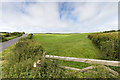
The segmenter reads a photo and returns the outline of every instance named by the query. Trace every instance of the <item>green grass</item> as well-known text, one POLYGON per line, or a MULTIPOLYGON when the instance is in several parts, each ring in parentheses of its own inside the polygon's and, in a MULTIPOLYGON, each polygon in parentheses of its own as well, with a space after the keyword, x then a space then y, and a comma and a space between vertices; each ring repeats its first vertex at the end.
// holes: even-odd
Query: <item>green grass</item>
POLYGON ((99 64, 93 64, 80 62, 67 61, 62 60, 58 60, 58 63, 63 66, 71 67, 81 69, 91 66, 97 66, 99 64))
POLYGON ((88 33, 83 33, 81 34, 34 34, 32 39, 37 41, 40 42, 48 55, 66 56, 69 57, 85 58, 89 58, 93 59, 94 58, 98 59, 98 58, 100 59, 101 57, 99 49, 94 46, 96 45, 92 44, 92 43, 87 37, 88 33))
POLYGON ((9 40, 19 37, 17 36, 9 36, 11 37, 6 37, 7 40, 9 40))
MULTIPOLYGON (((51 55, 64 56, 69 57, 84 58, 89 58, 94 59, 92 58, 99 59, 101 58, 100 52, 98 48, 97 49, 93 43, 92 45, 91 39, 90 41, 87 37, 88 33, 84 33, 82 34, 34 34, 32 39, 41 43, 47 54, 47 55, 51 55)), ((79 62, 68 61, 60 60, 61 61, 57 61, 63 66, 65 66, 77 68, 81 69, 92 65, 96 65, 95 64, 91 64, 79 62)))

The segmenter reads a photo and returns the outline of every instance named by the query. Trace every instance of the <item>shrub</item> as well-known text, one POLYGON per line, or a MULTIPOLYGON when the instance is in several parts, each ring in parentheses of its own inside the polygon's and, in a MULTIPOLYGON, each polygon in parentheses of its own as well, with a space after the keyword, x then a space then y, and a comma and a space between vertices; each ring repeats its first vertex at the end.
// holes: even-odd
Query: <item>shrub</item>
POLYGON ((93 43, 101 50, 103 54, 101 55, 105 55, 103 57, 103 59, 118 60, 119 60, 119 56, 120 52, 119 53, 120 49, 119 51, 120 47, 119 44, 120 46, 120 39, 118 37, 118 33, 95 33, 93 34, 88 35, 88 37, 91 41, 92 40, 93 43))
POLYGON ((2 42, 7 41, 8 41, 5 36, 1 36, 1 40, 2 42))
POLYGON ((33 34, 31 33, 27 35, 28 40, 29 39, 32 39, 33 34))
POLYGON ((52 61, 48 59, 45 59, 41 56, 43 55, 43 51, 44 51, 41 45, 41 44, 38 43, 32 40, 27 38, 27 37, 24 38, 19 39, 19 41, 15 44, 11 50, 12 52, 8 54, 6 54, 4 58, 5 58, 5 61, 7 61, 3 66, 2 77, 5 78, 59 78, 72 77, 70 76, 65 74, 65 73, 64 69, 60 68, 58 64, 55 60, 52 61), (37 60, 41 60, 41 65, 40 65, 37 67, 33 68, 33 63, 37 60))
POLYGON ((5 37, 9 37, 10 35, 10 33, 7 33, 3 36, 5 37))
POLYGON ((113 32, 117 32, 117 30, 111 30, 109 31, 105 31, 102 33, 108 33, 113 32))
POLYGON ((42 63, 41 63, 40 67, 34 68, 31 72, 31 77, 36 78, 66 78, 67 77, 64 71, 66 71, 64 69, 60 68, 58 63, 56 62, 58 61, 52 60, 54 61, 50 61, 48 58, 48 60, 44 59, 46 60, 42 59, 42 63))
MULTIPOLYGON (((38 60, 41 56, 43 52, 43 49, 41 45, 36 42, 33 41, 28 39, 24 40, 26 39, 20 39, 15 45, 12 50, 13 53, 8 54, 5 56, 5 60, 9 61, 8 62, 6 65, 8 66, 6 67, 4 67, 3 72, 6 72, 7 74, 12 72, 8 70, 5 68, 9 68, 9 67, 14 69, 14 67, 18 68, 19 69, 18 63, 19 64, 25 63, 24 62, 25 60, 27 64, 27 61, 29 64, 28 59, 31 63, 32 66, 33 62, 33 61, 38 60)), ((13 73, 17 74, 20 74, 20 71, 16 72, 13 73)), ((12 74, 11 78, 13 76, 12 74)))

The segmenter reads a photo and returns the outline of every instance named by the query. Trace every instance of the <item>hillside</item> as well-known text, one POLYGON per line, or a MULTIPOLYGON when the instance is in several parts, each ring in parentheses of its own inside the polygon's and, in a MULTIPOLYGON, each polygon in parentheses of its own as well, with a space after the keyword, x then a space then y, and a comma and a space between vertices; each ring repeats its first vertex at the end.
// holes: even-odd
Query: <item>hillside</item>
POLYGON ((71 57, 86 58, 91 58, 91 59, 95 58, 99 58, 101 57, 99 49, 95 47, 95 46, 92 42, 92 41, 87 38, 88 33, 83 33, 81 34, 34 34, 32 39, 41 43, 47 54, 51 55, 64 56, 71 57))

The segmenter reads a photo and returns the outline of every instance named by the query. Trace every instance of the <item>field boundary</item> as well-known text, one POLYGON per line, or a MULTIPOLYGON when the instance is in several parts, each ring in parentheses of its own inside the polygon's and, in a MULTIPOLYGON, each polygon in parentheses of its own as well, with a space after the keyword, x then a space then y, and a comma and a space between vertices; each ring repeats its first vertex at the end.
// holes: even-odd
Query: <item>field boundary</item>
POLYGON ((49 55, 45 55, 45 58, 57 59, 62 60, 72 61, 79 62, 89 63, 93 64, 97 64, 106 65, 113 66, 120 67, 120 61, 116 61, 104 60, 93 59, 81 58, 69 57, 57 56, 49 55))

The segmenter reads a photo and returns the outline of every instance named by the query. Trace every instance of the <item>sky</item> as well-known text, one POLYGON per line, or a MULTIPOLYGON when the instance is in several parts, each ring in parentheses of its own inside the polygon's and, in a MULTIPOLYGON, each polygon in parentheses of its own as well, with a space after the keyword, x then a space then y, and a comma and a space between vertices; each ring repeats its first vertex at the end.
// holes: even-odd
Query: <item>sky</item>
POLYGON ((118 2, 2 2, 2 6, 0 6, 0 14, 1 12, 0 21, 0 32, 17 32, 36 33, 82 33, 97 32, 109 30, 117 30, 118 28, 118 2))

